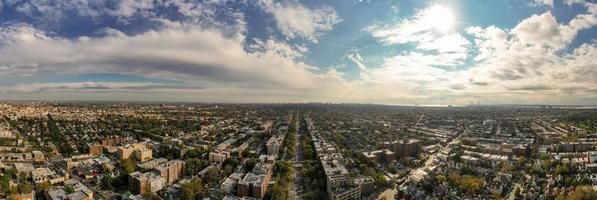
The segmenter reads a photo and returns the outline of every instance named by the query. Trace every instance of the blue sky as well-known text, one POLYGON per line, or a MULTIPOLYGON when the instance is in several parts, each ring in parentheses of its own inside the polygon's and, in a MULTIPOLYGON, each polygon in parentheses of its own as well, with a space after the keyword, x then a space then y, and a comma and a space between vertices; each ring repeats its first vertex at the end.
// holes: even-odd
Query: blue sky
POLYGON ((402 104, 467 104, 471 102, 486 104, 594 104, 597 100, 597 5, 594 1, 576 0, 506 0, 502 1, 478 0, 449 1, 395 0, 337 0, 333 1, 299 0, 210 0, 204 1, 182 0, 0 0, 0 100, 129 100, 152 101, 241 102, 336 102, 402 104))

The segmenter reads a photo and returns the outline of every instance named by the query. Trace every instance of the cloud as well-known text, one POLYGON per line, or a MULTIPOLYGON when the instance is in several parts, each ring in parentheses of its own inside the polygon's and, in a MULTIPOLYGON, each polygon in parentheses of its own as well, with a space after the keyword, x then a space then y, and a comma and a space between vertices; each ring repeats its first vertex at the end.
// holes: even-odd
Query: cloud
POLYGON ((478 101, 487 102, 499 95, 501 104, 507 101, 533 103, 540 102, 563 103, 587 103, 589 99, 597 99, 597 93, 590 93, 596 86, 597 68, 597 51, 593 40, 571 51, 565 51, 578 32, 594 27, 594 13, 589 9, 584 13, 577 14, 570 22, 559 23, 550 12, 535 15, 523 20, 511 30, 503 29, 494 26, 465 28, 465 33, 472 37, 472 41, 457 33, 439 32, 431 26, 425 26, 422 20, 429 7, 420 11, 412 18, 406 19, 395 25, 376 25, 367 29, 377 39, 387 45, 398 44, 414 44, 414 48, 386 58, 380 67, 372 69, 369 78, 364 81, 382 90, 391 90, 391 88, 400 88, 401 96, 416 99, 420 98, 455 102, 478 101), (461 66, 469 56, 473 56, 471 65, 464 69, 445 68, 441 66, 461 66), (575 97, 570 96, 570 88, 583 88, 574 90, 575 97), (470 54, 472 48, 476 54, 470 54))
MULTIPOLYGON (((16 71, 27 68, 34 67, 41 71, 72 72, 103 72, 133 74, 148 76, 187 80, 191 81, 196 79, 270 85, 282 85, 290 87, 306 87, 313 82, 311 74, 306 71, 308 65, 301 63, 294 63, 292 55, 285 54, 277 49, 267 48, 263 51, 250 53, 244 50, 244 36, 238 35, 232 38, 226 38, 216 30, 202 30, 191 27, 187 28, 175 28, 149 32, 133 36, 111 36, 99 38, 89 38, 83 37, 76 40, 71 40, 59 38, 50 38, 35 31, 30 27, 21 27, 7 34, 17 36, 12 42, 3 46, 0 50, 1 57, 0 62, 16 71), (285 77, 291 74, 293 78, 285 77), (45 51, 52 48, 54 51, 45 51)), ((268 42, 269 46, 278 45, 274 42, 268 42)))
POLYGON ((284 35, 290 39, 297 38, 303 38, 311 41, 317 43, 320 36, 325 32, 332 30, 334 25, 342 21, 333 8, 328 6, 322 6, 314 8, 308 8, 296 1, 292 0, 277 2, 270 0, 261 0, 259 3, 260 7, 267 12, 273 15, 277 26, 284 35))
POLYGON ((368 69, 364 63, 363 64, 363 59, 359 53, 355 51, 350 51, 345 55, 347 59, 348 59, 356 64, 359 69, 359 70, 363 71, 367 71, 368 69))
POLYGON ((61 82, 59 83, 34 83, 20 84, 4 87, 0 87, 0 92, 7 94, 16 93, 33 93, 59 91, 66 91, 103 92, 126 91, 139 91, 162 90, 167 90, 171 91, 176 90, 200 90, 204 87, 194 86, 149 83, 145 82, 61 82))
POLYGON ((429 7, 418 11, 413 17, 405 19, 395 24, 385 25, 376 25, 368 27, 366 30, 370 32, 374 38, 376 38, 388 45, 403 44, 407 43, 416 45, 414 50, 400 54, 388 60, 398 66, 410 65, 427 66, 443 66, 454 67, 463 63, 468 56, 470 42, 459 33, 456 33, 450 25, 445 25, 453 22, 453 17, 451 11, 446 7, 439 5, 432 5, 429 7))
POLYGON ((551 12, 546 12, 540 15, 533 15, 519 23, 512 31, 513 35, 522 43, 530 45, 542 45, 552 47, 558 50, 563 49, 576 35, 581 30, 586 29, 596 24, 597 24, 597 13, 591 14, 592 13, 578 15, 570 21, 569 25, 562 25, 557 22, 551 12))
POLYGON ((453 17, 449 9, 440 5, 433 5, 429 7, 419 11, 413 17, 400 21, 399 23, 387 25, 376 25, 366 28, 372 35, 374 37, 379 39, 387 44, 402 44, 414 42, 415 43, 427 42, 435 39, 443 35, 445 30, 440 30, 445 25, 439 24, 445 21, 450 21, 453 17))
POLYGON ((528 4, 530 5, 528 6, 548 6, 553 8, 554 6, 554 0, 534 0, 528 4))
POLYGON ((163 1, 165 0, 25 0, 23 1, 5 1, 6 9, 14 12, 14 14, 5 17, 11 21, 26 21, 33 25, 37 28, 46 31, 52 31, 61 32, 61 29, 70 26, 72 22, 78 27, 86 25, 76 23, 80 21, 98 26, 110 24, 114 21, 121 25, 132 26, 140 32, 144 32, 142 26, 148 29, 157 28, 151 24, 156 22, 169 23, 167 22, 201 25, 201 26, 218 27, 219 29, 230 28, 236 29, 242 25, 242 12, 234 8, 233 4, 244 4, 244 1, 215 0, 205 1, 173 0, 163 1), (239 25, 235 27, 226 25, 239 25), (228 9, 221 9, 226 6, 228 9))
POLYGON ((109 13, 115 16, 120 17, 125 17, 127 18, 132 16, 140 12, 142 12, 153 9, 154 5, 153 0, 123 0, 118 3, 117 9, 110 11, 109 13))
POLYGON ((505 29, 493 26, 481 27, 469 27, 460 32, 457 26, 438 25, 438 20, 454 17, 447 6, 433 5, 416 12, 413 16, 393 23, 372 25, 364 29, 378 42, 368 43, 369 47, 381 48, 385 51, 374 58, 366 57, 368 48, 359 49, 353 48, 341 58, 345 68, 335 65, 328 68, 312 64, 309 50, 320 48, 315 43, 342 21, 334 8, 327 6, 306 6, 294 0, 280 1, 263 0, 256 3, 269 16, 280 34, 265 33, 264 37, 252 33, 247 11, 230 5, 250 6, 251 1, 216 0, 196 2, 183 0, 161 1, 119 1, 108 6, 109 1, 47 1, 39 0, 5 4, 5 8, 15 9, 24 15, 34 16, 38 21, 27 23, 10 22, 0 25, 0 79, 15 76, 40 77, 44 74, 57 74, 61 77, 72 75, 102 73, 158 78, 176 83, 145 80, 141 82, 105 82, 97 81, 65 82, 43 82, 36 80, 0 85, 0 97, 5 98, 38 98, 110 99, 140 99, 188 101, 263 102, 294 102, 301 101, 398 103, 411 104, 467 104, 472 101, 503 103, 534 103, 539 102, 592 103, 597 97, 597 48, 594 40, 574 48, 570 45, 581 32, 595 27, 596 5, 585 1, 571 0, 565 4, 582 6, 587 9, 566 22, 560 21, 550 11, 529 16, 511 29, 505 29), (118 20, 119 29, 101 26, 82 36, 63 36, 59 28, 45 26, 43 16, 64 20, 74 16, 84 16, 100 20, 118 20), (121 26, 141 20, 154 22, 157 26, 132 32, 121 26))
POLYGON ((44 21, 54 21, 56 22, 62 20, 71 13, 75 14, 82 17, 90 17, 94 18, 102 16, 110 16, 128 18, 140 13, 151 10, 153 8, 156 1, 150 0, 124 0, 120 1, 104 0, 32 0, 26 1, 7 1, 7 7, 13 8, 19 13, 29 17, 44 21))
POLYGON ((496 57, 507 50, 509 37, 507 32, 501 29, 494 26, 490 26, 484 29, 479 27, 474 26, 466 28, 466 32, 471 35, 475 37, 474 42, 478 48, 479 52, 474 59, 476 61, 483 61, 487 59, 496 57))
POLYGON ((462 90, 466 89, 466 86, 465 86, 461 84, 453 84, 455 85, 451 85, 450 88, 454 90, 462 90))
MULTIPOLYGON (((60 74, 100 73, 124 74, 182 81, 188 84, 209 88, 218 88, 230 91, 241 91, 234 88, 245 88, 244 92, 237 93, 237 98, 247 93, 260 92, 293 94, 298 98, 307 94, 321 99, 330 98, 359 98, 348 95, 359 89, 347 83, 332 71, 311 71, 315 67, 295 60, 308 50, 304 47, 286 44, 272 39, 264 41, 260 40, 246 49, 245 36, 240 33, 231 37, 227 37, 217 29, 204 29, 194 26, 183 26, 169 27, 136 35, 110 34, 100 37, 82 37, 74 39, 51 37, 43 32, 26 25, 15 27, 6 27, 2 29, 0 37, 10 39, 0 46, 0 77, 36 75, 45 73, 60 74)), ((63 85, 48 85, 48 89, 73 90, 81 90, 81 87, 67 87, 63 85)), ((101 90, 106 88, 101 86, 92 86, 85 89, 101 90)), ((118 89, 137 89, 146 86, 131 86, 118 89)), ((160 91, 170 89, 165 86, 160 86, 160 91)), ((262 99, 271 99, 273 96, 263 96, 262 99)), ((26 86, 34 89, 41 86, 26 86)))
POLYGON ((543 85, 523 85, 525 86, 513 87, 507 89, 510 90, 518 90, 535 91, 552 90, 553 88, 551 86, 543 85))

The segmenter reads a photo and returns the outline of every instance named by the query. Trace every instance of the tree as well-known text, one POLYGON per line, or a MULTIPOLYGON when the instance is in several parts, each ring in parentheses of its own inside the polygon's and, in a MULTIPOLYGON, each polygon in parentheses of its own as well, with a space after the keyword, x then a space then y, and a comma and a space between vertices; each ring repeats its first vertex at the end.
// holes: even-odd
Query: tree
POLYGON ((287 195, 287 190, 285 186, 281 184, 275 184, 272 189, 272 194, 274 198, 272 199, 286 199, 287 195))
POLYGON ((383 175, 383 173, 382 175, 381 173, 377 175, 375 181, 376 179, 376 185, 381 186, 385 186, 387 183, 387 181, 383 175))
POLYGON ((244 167, 245 171, 251 171, 257 163, 259 161, 255 158, 250 158, 252 159, 249 159, 245 162, 244 167))
POLYGON ((555 169, 556 174, 561 175, 565 175, 569 173, 569 165, 565 165, 568 163, 566 163, 563 165, 558 164, 556 167, 556 171, 555 169))
POLYGON ((74 188, 70 186, 66 185, 64 189, 67 194, 73 193, 74 192, 74 188))
POLYGON ((155 198, 156 196, 153 192, 149 191, 146 191, 143 195, 142 193, 143 199, 147 200, 151 200, 155 198))
POLYGON ((366 167, 364 171, 366 175, 373 177, 376 177, 377 173, 376 172, 373 168, 369 167, 366 167))
POLYGON ((237 158, 229 158, 231 159, 227 159, 223 164, 224 165, 229 165, 233 168, 237 168, 235 167, 237 166, 241 163, 240 162, 237 158))
POLYGON ((49 181, 44 181, 46 182, 42 182, 35 185, 35 188, 38 190, 45 190, 49 188, 50 186, 51 185, 49 181))
POLYGON ((590 200, 597 199, 597 190, 595 190, 590 187, 576 187, 576 189, 569 195, 569 199, 572 200, 590 200))
POLYGON ((514 193, 516 197, 520 197, 518 198, 522 197, 522 192, 520 187, 516 187, 516 189, 514 193))
POLYGON ((232 174, 233 170, 232 166, 228 164, 224 166, 224 174, 228 175, 231 174, 232 174))
POLYGON ((436 180, 441 183, 445 182, 447 180, 446 176, 439 174, 441 175, 437 175, 436 178, 436 180))
POLYGON ((522 169, 526 163, 527 159, 523 156, 521 156, 517 161, 517 167, 518 169, 522 169))
POLYGON ((194 200, 195 198, 195 194, 191 187, 185 187, 183 184, 183 186, 179 191, 177 195, 177 199, 184 200, 194 200))
POLYGON ((113 186, 114 178, 108 175, 104 175, 100 181, 100 185, 102 189, 107 190, 112 190, 113 188, 113 186))
POLYGON ((274 171, 281 174, 285 174, 291 171, 291 164, 289 162, 285 161, 279 161, 281 162, 276 162, 274 166, 274 171))
POLYGON ((193 181, 183 184, 177 195, 177 199, 184 200, 193 200, 199 197, 203 196, 204 191, 203 184, 201 179, 194 179, 193 181))
POLYGON ((215 167, 213 167, 209 169, 208 170, 206 174, 207 181, 212 182, 212 181, 216 180, 217 176, 218 178, 219 173, 219 169, 215 167))
POLYGON ((33 188, 34 187, 30 184, 26 183, 23 183, 18 185, 18 191, 21 193, 28 193, 32 192, 33 188))
POLYGON ((126 159, 121 162, 121 163, 123 170, 128 174, 129 174, 135 171, 135 165, 134 161, 133 161, 129 159, 126 159))
POLYGON ((196 174, 208 166, 208 161, 203 159, 191 158, 192 159, 187 159, 185 162, 184 174, 188 176, 191 176, 196 174))
POLYGON ((389 164, 387 168, 389 172, 393 173, 397 173, 397 169, 396 165, 392 164, 389 164))

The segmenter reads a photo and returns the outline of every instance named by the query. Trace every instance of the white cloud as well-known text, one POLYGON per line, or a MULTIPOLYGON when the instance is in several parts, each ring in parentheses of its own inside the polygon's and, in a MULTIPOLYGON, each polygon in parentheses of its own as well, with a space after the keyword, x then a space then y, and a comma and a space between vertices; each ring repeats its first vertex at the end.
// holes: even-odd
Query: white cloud
POLYGON ((291 58, 293 59, 301 57, 309 50, 303 45, 292 45, 271 39, 265 41, 257 39, 254 39, 255 43, 250 47, 252 51, 263 52, 273 52, 284 57, 291 58))
POLYGON ((362 71, 367 71, 368 69, 364 63, 363 64, 363 59, 359 53, 355 51, 349 51, 351 52, 347 53, 346 58, 347 58, 356 64, 358 68, 362 71))
POLYGON ((534 0, 528 4, 531 6, 545 6, 554 7, 554 0, 534 0))
POLYGON ((470 44, 468 40, 458 33, 454 32, 454 17, 451 11, 446 7, 439 5, 432 5, 427 8, 418 11, 413 17, 403 20, 396 24, 386 25, 374 25, 366 29, 376 38, 389 45, 411 43, 416 45, 414 51, 403 53, 391 59, 395 66, 404 66, 404 64, 397 64, 398 61, 410 64, 421 66, 439 65, 453 67, 463 63, 466 58, 467 58, 470 44))
MULTIPOLYGON (((296 95, 297 98, 307 98, 300 95, 308 95, 312 98, 356 98, 348 95, 358 89, 345 82, 331 70, 315 73, 310 70, 315 67, 294 60, 308 50, 302 46, 293 46, 273 40, 259 41, 250 53, 245 50, 245 36, 241 34, 226 38, 220 31, 213 29, 202 29, 192 26, 171 27, 132 36, 119 34, 113 34, 98 38, 83 37, 72 40, 47 36, 31 27, 24 26, 17 28, 8 28, 12 31, 3 31, 2 37, 16 38, 0 46, 0 65, 2 77, 31 75, 47 73, 69 74, 90 73, 111 73, 179 80, 197 85, 239 92, 238 88, 246 88, 245 92, 236 93, 241 98, 244 93, 269 92, 271 96, 263 96, 263 99, 272 99, 276 92, 296 95)), ((76 89, 76 87, 51 86, 47 88, 57 88, 63 90, 76 89)), ((40 88, 36 85, 23 87, 40 88)))
POLYGON ((469 41, 459 34, 457 32, 452 34, 446 35, 425 43, 422 43, 416 47, 419 49, 428 50, 436 50, 441 53, 466 53, 468 45, 470 44, 469 41))
POLYGON ((540 15, 533 15, 519 23, 512 31, 515 37, 519 39, 521 43, 532 45, 546 45, 554 48, 557 50, 563 49, 575 37, 578 31, 586 29, 596 24, 597 24, 597 13, 593 14, 583 14, 577 15, 574 19, 570 21, 569 25, 563 25, 558 23, 553 15, 549 12, 546 12, 540 15))
POLYGON ((374 37, 379 39, 387 44, 401 44, 414 42, 415 43, 427 42, 443 35, 448 31, 450 31, 454 16, 448 8, 440 5, 433 5, 422 10, 418 11, 416 15, 408 19, 405 19, 396 24, 386 25, 376 25, 366 28, 374 37))
POLYGON ((404 20, 394 26, 375 26, 368 29, 377 38, 387 44, 400 44, 407 43, 416 44, 414 49, 385 59, 384 63, 378 68, 372 69, 364 82, 381 91, 397 91, 395 98, 417 99, 428 103, 439 102, 457 102, 465 104, 470 101, 477 101, 499 103, 565 103, 570 104, 579 103, 586 104, 597 98, 596 66, 597 54, 596 46, 593 41, 583 45, 569 54, 564 51, 580 31, 593 27, 595 15, 588 9, 587 13, 577 15, 568 23, 560 24, 550 12, 532 16, 523 20, 513 30, 506 30, 491 26, 485 28, 477 27, 469 27, 465 29, 467 34, 473 36, 473 44, 457 33, 444 33, 433 30, 432 26, 425 26, 421 21, 427 9, 423 9, 412 18, 404 20), (474 63, 467 69, 453 70, 436 66, 453 66, 462 64, 469 54, 468 48, 476 49, 474 63), (436 53, 426 51, 437 51, 436 53))
POLYGON ((154 1, 152 0, 121 0, 118 4, 117 8, 116 10, 112 10, 108 12, 110 14, 117 17, 123 17, 127 18, 132 16, 138 13, 143 12, 150 10, 154 8, 154 1))
POLYGON ((283 34, 289 38, 304 38, 313 42, 317 42, 319 37, 325 32, 332 30, 334 25, 342 21, 333 8, 328 6, 322 6, 315 8, 308 8, 296 1, 290 0, 279 2, 275 2, 271 0, 262 0, 258 3, 266 12, 271 13, 274 17, 278 28, 283 34))
MULTIPOLYGON (((111 73, 179 80, 186 86, 149 83, 84 82, 80 83, 37 83, 0 86, 0 96, 34 95, 59 98, 58 94, 68 97, 99 99, 106 98, 95 94, 112 90, 117 99, 130 98, 164 100, 250 102, 303 101, 443 104, 466 104, 471 101, 506 103, 566 102, 581 103, 597 99, 597 62, 597 47, 594 40, 575 49, 567 49, 579 32, 596 25, 594 4, 578 1, 568 3, 585 6, 588 12, 575 16, 570 22, 558 22, 550 12, 534 15, 522 21, 511 30, 494 27, 471 27, 464 29, 473 39, 468 39, 450 27, 438 25, 436 20, 445 17, 454 18, 448 8, 435 5, 420 11, 411 18, 389 25, 375 25, 366 29, 387 47, 399 44, 413 44, 413 49, 383 58, 381 66, 366 66, 360 52, 350 51, 345 58, 359 68, 360 80, 344 80, 345 74, 335 68, 324 69, 301 62, 309 49, 303 44, 290 44, 275 38, 263 39, 247 38, 243 13, 216 10, 223 1, 215 0, 196 4, 180 1, 156 2, 161 6, 174 6, 179 13, 193 20, 180 22, 159 18, 151 18, 162 22, 162 28, 135 35, 127 35, 115 29, 107 28, 97 31, 97 36, 68 39, 22 24, 13 24, 0 28, 0 78, 48 73, 76 74, 83 73, 111 73), (236 22, 234 27, 214 20, 223 14, 236 22), (465 70, 461 67, 469 57, 474 55, 474 64, 465 70), (478 53, 470 54, 472 48, 478 53)), ((279 29, 289 38, 301 38, 315 42, 341 20, 333 9, 326 6, 308 8, 296 1, 262 1, 259 5, 272 15, 279 29)), ((109 14, 125 18, 152 11, 148 4, 138 1, 108 10, 97 9, 80 12, 90 16, 109 14)), ((87 8, 83 0, 73 2, 76 6, 87 8)))
POLYGON ((508 47, 508 33, 501 29, 494 26, 490 26, 484 29, 479 27, 470 27, 466 29, 466 32, 476 37, 474 40, 475 45, 478 47, 479 53, 475 58, 475 61, 482 61, 490 58, 497 57, 501 53, 505 52, 508 47))
POLYGON ((33 93, 46 92, 65 91, 104 92, 127 91, 140 91, 163 90, 201 90, 201 87, 195 87, 165 84, 160 84, 144 82, 52 82, 50 83, 34 83, 18 84, 7 87, 0 87, 0 92, 7 94, 14 93, 33 93))
MULTIPOLYGON (((101 21, 107 18, 116 18, 120 23, 127 24, 134 18, 141 18, 145 20, 163 20, 164 17, 175 13, 169 13, 165 14, 160 12, 164 10, 175 11, 185 18, 178 18, 179 21, 190 22, 203 25, 217 25, 223 28, 219 21, 215 20, 218 14, 231 18, 233 22, 239 18, 238 13, 235 9, 220 9, 232 1, 226 0, 193 1, 183 0, 84 0, 31 0, 27 1, 7 1, 6 7, 14 8, 18 14, 24 15, 42 23, 44 27, 60 26, 63 20, 69 20, 70 17, 77 17, 90 18, 94 21, 101 21)), ((242 3, 242 1, 234 1, 236 3, 242 3)))

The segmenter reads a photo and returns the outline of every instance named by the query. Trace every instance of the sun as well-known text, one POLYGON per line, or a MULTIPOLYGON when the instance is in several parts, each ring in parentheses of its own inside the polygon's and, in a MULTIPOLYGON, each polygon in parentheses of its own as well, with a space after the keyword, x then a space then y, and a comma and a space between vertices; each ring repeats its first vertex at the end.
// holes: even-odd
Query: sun
POLYGON ((451 10, 450 9, 440 5, 435 5, 431 7, 427 10, 427 11, 423 21, 427 25, 438 31, 442 32, 446 32, 452 29, 455 23, 454 16, 451 10))

